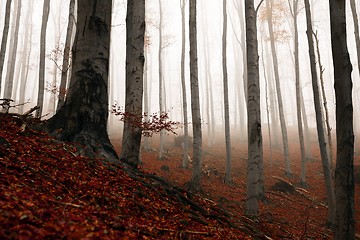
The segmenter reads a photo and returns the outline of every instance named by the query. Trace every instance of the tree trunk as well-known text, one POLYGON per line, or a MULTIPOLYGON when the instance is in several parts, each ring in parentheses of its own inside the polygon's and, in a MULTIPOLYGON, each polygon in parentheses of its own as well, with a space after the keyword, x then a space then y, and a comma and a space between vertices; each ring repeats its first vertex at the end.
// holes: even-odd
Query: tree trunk
POLYGON ((40 52, 39 73, 39 82, 38 91, 37 106, 39 106, 39 108, 36 112, 36 117, 41 117, 42 115, 44 98, 45 78, 45 68, 46 40, 46 31, 47 25, 50 9, 50 0, 44 0, 43 9, 42 21, 40 37, 40 52))
POLYGON ((325 114, 325 119, 326 129, 328 141, 328 146, 330 169, 333 169, 333 146, 332 142, 331 129, 329 117, 329 113, 327 105, 327 101, 325 92, 324 79, 323 77, 324 69, 321 62, 321 58, 319 45, 319 41, 316 33, 314 35, 316 42, 316 48, 318 63, 320 78, 321 90, 325 114))
POLYGON ((350 0, 350 3, 351 9, 354 25, 354 33, 356 46, 357 54, 358 70, 359 75, 360 73, 360 44, 359 27, 359 23, 358 19, 356 6, 355 1, 356 0, 350 0))
POLYGON ((223 24, 222 47, 222 68, 223 72, 224 100, 224 104, 225 126, 225 132, 226 154, 226 164, 225 183, 229 184, 231 181, 231 149, 230 132, 229 107, 228 84, 227 61, 227 46, 226 42, 227 38, 227 13, 226 0, 223 0, 223 24))
POLYGON ((103 157, 109 161, 118 161, 117 156, 109 140, 106 127, 108 116, 108 84, 109 64, 111 21, 112 1, 106 1, 78 0, 78 15, 77 28, 73 50, 73 70, 71 76, 71 85, 66 99, 64 104, 58 111, 47 123, 47 128, 48 132, 62 140, 78 142, 85 146, 81 154, 93 157, 103 157))
POLYGON ((287 129, 285 119, 283 107, 282 94, 281 92, 280 81, 277 55, 275 45, 275 40, 273 28, 272 17, 272 1, 274 0, 266 0, 267 11, 267 17, 269 33, 270 37, 271 49, 273 60, 274 71, 275 79, 278 104, 279 112, 280 123, 281 127, 283 144, 284 151, 285 165, 285 173, 287 176, 291 175, 290 164, 289 150, 288 143, 287 129))
POLYGON ((258 52, 257 29, 256 20, 257 22, 256 12, 254 6, 254 0, 245 0, 246 37, 247 61, 248 96, 247 101, 248 129, 248 152, 247 175, 246 206, 246 213, 249 215, 257 215, 259 207, 258 204, 258 199, 262 199, 264 196, 264 186, 261 180, 263 150, 262 149, 261 117, 260 110, 260 96, 259 73, 259 59, 258 52))
POLYGON ((7 42, 9 29, 10 21, 11 3, 12 2, 11 0, 7 0, 6 2, 5 13, 4 26, 2 35, 2 39, 0 53, 0 95, 1 93, 2 78, 4 65, 5 60, 5 56, 7 47, 7 42))
POLYGON ((300 181, 303 186, 306 186, 306 162, 305 151, 304 136, 302 119, 301 106, 301 96, 300 75, 299 52, 299 47, 298 24, 298 12, 299 14, 298 5, 298 0, 293 0, 292 13, 294 29, 294 49, 295 69, 296 101, 297 119, 298 131, 300 147, 301 159, 301 176, 300 181))
POLYGON ((347 47, 346 28, 345 0, 330 0, 330 13, 331 31, 332 51, 334 71, 334 81, 336 101, 336 126, 337 150, 335 176, 336 213, 336 218, 335 239, 355 239, 354 192, 354 144, 353 121, 352 88, 352 81, 351 77, 352 67, 347 47))
POLYGON ((11 99, 12 99, 12 95, 14 79, 15 66, 16 64, 17 53, 18 37, 20 20, 21 12, 21 7, 22 5, 21 0, 19 0, 15 2, 14 17, 15 17, 13 25, 13 33, 11 37, 12 41, 10 43, 10 48, 9 59, 7 63, 7 69, 5 85, 4 94, 4 98, 11 99))
MULTIPOLYGON (((161 0, 158 0, 159 10, 159 42, 158 53, 159 73, 159 108, 160 114, 164 113, 165 112, 165 108, 164 104, 165 100, 164 95, 164 81, 163 72, 162 53, 163 45, 162 24, 162 20, 163 16, 162 15, 162 11, 161 0)), ((162 160, 164 159, 164 148, 165 134, 165 130, 161 130, 160 133, 160 144, 159 155, 159 159, 162 160)))
POLYGON ((65 102, 66 89, 70 66, 71 58, 70 60, 71 40, 75 18, 75 0, 70 0, 69 9, 68 23, 65 42, 63 60, 62 67, 60 84, 59 89, 58 101, 57 106, 57 112, 65 102))
POLYGON ((145 0, 137 0, 135 1, 128 1, 127 8, 127 15, 126 19, 127 35, 126 62, 126 90, 125 109, 125 113, 135 116, 135 119, 125 119, 124 124, 121 159, 135 165, 140 163, 139 153, 140 149, 142 130, 133 124, 132 121, 138 122, 142 122, 142 108, 143 86, 144 51, 145 19, 145 0))
POLYGON ((316 115, 316 121, 318 137, 322 162, 324 176, 325 178, 326 189, 328 206, 328 210, 327 221, 330 227, 334 225, 335 215, 335 199, 332 181, 331 169, 330 169, 328 156, 326 147, 324 130, 323 127, 322 111, 320 101, 320 96, 317 76, 316 67, 315 53, 314 44, 312 36, 313 32, 311 22, 311 14, 310 9, 309 0, 305 0, 305 7, 307 23, 307 35, 309 47, 309 54, 311 71, 314 102, 316 115))
POLYGON ((182 37, 181 58, 181 75, 182 97, 182 107, 183 111, 184 133, 184 145, 183 154, 182 167, 187 168, 189 163, 188 158, 189 147, 188 136, 188 122, 187 101, 186 85, 185 72, 185 57, 186 35, 185 37, 186 31, 185 16, 186 16, 185 12, 186 2, 185 0, 180 0, 181 13, 182 19, 182 37))
POLYGON ((197 15, 196 6, 197 8, 196 0, 190 0, 189 5, 189 31, 190 53, 190 72, 191 106, 192 116, 193 138, 193 168, 192 177, 191 181, 189 185, 190 189, 196 191, 200 191, 201 170, 202 164, 202 141, 201 118, 200 109, 199 92, 198 71, 197 48, 197 18, 196 20, 197 15))
POLYGON ((34 2, 32 0, 29 7, 28 5, 28 7, 26 15, 26 23, 29 23, 29 27, 26 28, 24 36, 23 54, 21 66, 20 80, 19 101, 20 104, 19 111, 21 114, 24 113, 24 109, 25 97, 25 92, 28 78, 31 50, 31 44, 32 28, 32 14, 34 2))

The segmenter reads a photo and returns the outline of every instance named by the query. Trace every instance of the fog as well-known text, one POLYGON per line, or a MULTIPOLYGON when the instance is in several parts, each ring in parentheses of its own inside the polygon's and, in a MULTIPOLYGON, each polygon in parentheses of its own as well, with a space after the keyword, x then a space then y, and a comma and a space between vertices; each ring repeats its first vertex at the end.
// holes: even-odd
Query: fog
MULTIPOLYGON (((221 1, 198 0, 198 50, 200 93, 200 99, 202 110, 202 119, 204 126, 208 124, 215 124, 221 134, 223 125, 223 92, 221 56, 222 24, 222 5, 221 1), (208 118, 207 95, 211 90, 213 94, 212 101, 215 114, 215 121, 211 123, 208 118), (205 79, 209 79, 208 87, 205 79)), ((180 1, 166 0, 161 0, 163 12, 162 28, 163 34, 163 70, 166 92, 166 110, 169 114, 171 120, 182 121, 182 107, 180 73, 181 27, 180 1)), ((233 135, 246 136, 245 128, 246 114, 244 93, 236 89, 244 89, 242 76, 243 72, 241 41, 241 23, 236 6, 243 4, 241 0, 228 0, 228 32, 227 41, 230 113, 230 121, 233 135), (237 100, 240 95, 241 101, 237 100)), ((29 72, 25 99, 30 102, 24 106, 28 109, 36 105, 38 82, 39 49, 42 8, 42 1, 34 1, 34 7, 31 22, 26 22, 25 17, 30 1, 22 1, 22 7, 15 74, 20 71, 21 59, 25 57, 21 49, 25 41, 30 41, 32 48, 28 67, 29 72), (25 30, 31 28, 31 36, 29 40, 24 40, 25 30)), ((114 1, 112 27, 109 102, 110 106, 116 102, 121 106, 125 104, 125 64, 126 28, 125 24, 126 10, 126 0, 114 1)), ((278 27, 288 35, 288 39, 277 43, 280 77, 286 121, 288 126, 296 126, 295 80, 294 73, 292 23, 290 13, 285 11, 282 17, 281 23, 278 27)), ((324 68, 325 89, 332 128, 335 128, 335 105, 330 34, 329 10, 328 1, 318 0, 312 0, 312 9, 314 30, 318 34, 322 64, 324 68)), ((59 0, 51 0, 50 14, 47 29, 46 54, 46 84, 49 89, 60 84, 60 71, 54 76, 56 65, 50 56, 52 52, 58 46, 63 49, 67 25, 69 1, 59 0)), ((159 25, 159 10, 158 1, 147 1, 147 34, 150 40, 147 53, 146 66, 150 107, 147 111, 151 113, 159 111, 158 89, 159 81, 158 73, 159 25)), ((309 127, 316 127, 311 81, 306 33, 305 13, 301 2, 301 10, 299 14, 300 66, 301 84, 309 127)), ((265 72, 272 74, 272 65, 264 65, 270 54, 266 21, 258 20, 258 31, 259 47, 262 120, 264 124, 268 123, 266 113, 265 72)), ((356 56, 353 23, 350 7, 347 8, 347 18, 348 46, 353 67, 354 101, 355 131, 358 132, 359 109, 359 75, 356 56)), ((54 113, 54 94, 50 91, 46 91, 45 95, 44 118, 50 118, 54 113)), ((186 62, 188 103, 190 103, 190 93, 188 57, 189 46, 186 42, 186 62)), ((110 131, 119 131, 121 123, 110 115, 110 131)), ((4 23, 5 7, 5 0, 1 0, 0 25, 2 29, 4 23)), ((0 96, 3 96, 7 66, 5 62, 0 96)), ((11 26, 10 24, 8 48, 11 41, 11 26)), ((259 16, 266 6, 262 4, 259 11, 259 16)), ((267 75, 267 81, 273 81, 273 76, 267 75)), ((288 10, 288 3, 284 0, 284 5, 288 10)), ((202 129, 207 135, 207 126, 202 129)), ((18 93, 15 102, 19 103, 18 93)), ((10 51, 7 49, 6 60, 10 51)), ((356 2, 359 10, 360 3, 356 2)), ((62 62, 60 57, 57 64, 62 62)))

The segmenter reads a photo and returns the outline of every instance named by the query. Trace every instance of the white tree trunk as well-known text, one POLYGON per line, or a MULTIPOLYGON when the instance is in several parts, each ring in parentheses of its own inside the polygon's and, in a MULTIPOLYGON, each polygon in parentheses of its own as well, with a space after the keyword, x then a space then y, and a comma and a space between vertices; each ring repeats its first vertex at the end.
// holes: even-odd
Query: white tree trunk
MULTIPOLYGON (((137 0, 135 1, 128 1, 127 8, 127 15, 126 19, 127 33, 126 64, 126 90, 125 109, 125 113, 133 114, 137 116, 133 121, 142 121, 142 108, 143 86, 144 51, 145 23, 145 0, 137 0)), ((125 119, 124 125, 122 145, 121 159, 135 165, 140 164, 140 157, 139 159, 142 130, 132 125, 130 119, 125 119)))
POLYGON ((39 110, 37 110, 36 115, 37 117, 41 117, 43 109, 44 98, 45 78, 45 70, 46 38, 46 31, 47 25, 50 9, 50 0, 44 0, 43 9, 42 21, 40 37, 40 52, 39 73, 39 82, 38 91, 37 106, 40 106, 39 110))
POLYGON ((195 0, 190 0, 189 9, 189 31, 190 53, 190 63, 191 103, 192 116, 193 136, 193 168, 192 179, 190 183, 190 188, 196 191, 200 190, 201 171, 202 163, 202 141, 201 118, 200 110, 199 91, 198 71, 197 48, 197 25, 196 16, 197 18, 196 9, 197 5, 195 0))
POLYGON ((7 0, 6 2, 5 13, 4 25, 3 29, 1 45, 0 54, 0 96, 1 94, 2 79, 4 64, 5 60, 5 56, 7 48, 7 42, 9 29, 10 21, 11 3, 12 2, 11 0, 7 0))

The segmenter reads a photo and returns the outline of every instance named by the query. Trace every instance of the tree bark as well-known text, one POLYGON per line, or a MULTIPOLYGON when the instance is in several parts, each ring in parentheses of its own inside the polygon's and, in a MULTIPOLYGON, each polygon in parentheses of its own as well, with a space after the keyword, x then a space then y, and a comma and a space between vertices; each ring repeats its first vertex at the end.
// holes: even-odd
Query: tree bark
POLYGON ((351 77, 352 67, 347 47, 346 30, 346 0, 330 0, 330 19, 331 31, 332 51, 334 71, 334 81, 336 101, 336 126, 337 148, 335 176, 336 213, 336 218, 335 239, 355 239, 354 192, 354 144, 353 121, 352 86, 352 81, 351 77))
POLYGON ((184 0, 180 0, 181 13, 182 21, 182 37, 181 58, 181 75, 182 97, 182 106, 183 112, 184 134, 184 146, 183 153, 182 166, 183 168, 187 168, 189 163, 188 158, 189 147, 188 134, 188 122, 187 101, 186 85, 185 72, 185 60, 186 32, 186 26, 185 21, 186 11, 185 13, 186 1, 184 0))
POLYGON ((257 37, 257 27, 256 20, 257 22, 256 12, 254 6, 254 0, 245 0, 246 37, 247 61, 247 74, 248 83, 247 104, 248 126, 248 151, 247 174, 246 207, 246 213, 249 215, 257 215, 259 209, 258 200, 264 198, 264 186, 261 178, 263 150, 262 140, 261 125, 260 102, 259 68, 258 44, 257 37))
POLYGON ((193 138, 193 167, 192 178, 189 186, 192 190, 196 191, 200 190, 201 173, 202 159, 202 141, 201 118, 200 109, 199 92, 198 71, 197 48, 197 15, 196 6, 197 8, 196 0, 190 0, 189 5, 189 31, 190 53, 190 72, 191 106, 192 116, 193 138))
POLYGON ((283 145, 285 162, 285 174, 289 176, 290 174, 291 176, 290 161, 288 142, 287 129, 285 119, 283 107, 282 93, 281 92, 279 72, 277 55, 275 45, 275 40, 273 28, 272 17, 272 4, 273 0, 266 0, 267 11, 267 16, 268 26, 270 38, 271 49, 273 60, 274 72, 276 87, 277 96, 279 112, 279 116, 282 134, 283 145))
POLYGON ((307 35, 309 47, 309 55, 311 71, 314 102, 315 109, 316 115, 316 123, 317 127, 318 139, 320 150, 325 181, 327 197, 328 207, 327 222, 330 227, 334 225, 335 221, 335 200, 334 191, 332 183, 332 178, 326 146, 325 137, 323 126, 322 112, 320 101, 320 97, 316 67, 315 53, 314 44, 312 36, 313 35, 312 24, 309 0, 305 0, 305 6, 307 25, 307 35))
POLYGON ((228 0, 223 0, 223 24, 222 47, 222 60, 223 80, 224 102, 225 127, 225 132, 226 154, 226 164, 225 179, 225 183, 230 184, 231 180, 231 149, 230 132, 229 107, 228 84, 227 61, 227 43, 226 45, 227 37, 227 10, 226 1, 228 0))
POLYGON ((4 98, 11 99, 13 99, 12 96, 13 87, 14 79, 15 68, 17 56, 18 40, 20 20, 22 3, 21 0, 18 0, 15 5, 14 14, 15 19, 13 26, 13 30, 14 28, 13 34, 11 37, 12 40, 10 44, 10 48, 11 52, 9 54, 9 60, 7 63, 7 70, 4 95, 4 98))
POLYGON ((70 60, 71 40, 75 18, 75 0, 70 0, 69 9, 68 23, 65 42, 63 60, 62 67, 60 84, 59 89, 58 101, 57 106, 57 112, 65 102, 66 89, 70 66, 71 58, 70 60))
POLYGON ((81 153, 91 157, 102 157, 109 161, 118 161, 117 155, 112 146, 109 140, 106 127, 108 116, 108 83, 110 44, 111 23, 112 1, 78 0, 78 14, 77 29, 73 49, 73 67, 68 95, 63 106, 58 111, 47 123, 47 131, 61 140, 78 142, 82 144, 84 148, 81 153))
POLYGON ((11 3, 12 2, 11 0, 7 0, 6 2, 5 13, 4 25, 3 29, 1 45, 0 54, 0 95, 1 93, 2 78, 4 65, 5 60, 5 56, 7 48, 7 42, 9 29, 10 21, 11 3))
POLYGON ((133 124, 131 121, 142 122, 142 105, 143 89, 144 53, 145 20, 145 0, 137 0, 135 1, 128 1, 127 6, 127 15, 126 19, 127 35, 126 60, 126 90, 125 109, 125 113, 132 114, 137 119, 125 119, 124 124, 121 159, 135 165, 139 164, 141 162, 139 158, 142 130, 133 124))
POLYGON ((296 102, 297 120, 299 140, 300 145, 301 161, 301 176, 300 181, 303 186, 306 186, 306 162, 305 151, 304 136, 302 119, 301 104, 301 96, 300 75, 299 52, 299 45, 298 22, 298 12, 299 14, 298 4, 299 0, 292 0, 292 6, 291 10, 292 14, 294 29, 294 48, 295 70, 295 74, 296 96, 296 102))
POLYGON ((45 82, 45 68, 46 40, 46 31, 47 25, 50 9, 50 0, 44 0, 43 9, 42 21, 40 37, 40 52, 39 73, 39 80, 38 91, 37 106, 39 106, 39 108, 36 112, 36 117, 41 117, 43 109, 44 96, 45 82))

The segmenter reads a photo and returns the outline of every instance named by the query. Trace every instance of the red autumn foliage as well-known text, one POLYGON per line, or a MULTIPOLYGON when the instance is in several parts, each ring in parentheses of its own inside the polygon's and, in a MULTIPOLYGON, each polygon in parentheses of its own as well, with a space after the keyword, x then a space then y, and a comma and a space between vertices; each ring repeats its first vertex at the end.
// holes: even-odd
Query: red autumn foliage
POLYGON ((55 140, 45 134, 22 128, 22 121, 8 115, 0 115, 0 239, 250 239, 250 235, 264 236, 254 230, 246 220, 241 221, 235 216, 229 216, 212 200, 190 193, 140 169, 132 170, 124 165, 118 165, 106 163, 99 159, 91 159, 77 155, 78 146, 55 140))
POLYGON ((158 133, 163 130, 171 133, 176 134, 175 130, 179 122, 169 120, 168 113, 164 112, 159 114, 155 113, 151 114, 147 113, 141 114, 128 112, 124 112, 121 106, 114 104, 111 109, 111 113, 117 116, 120 116, 120 121, 128 121, 133 128, 138 128, 142 130, 142 135, 145 137, 151 137, 154 133, 158 133))

